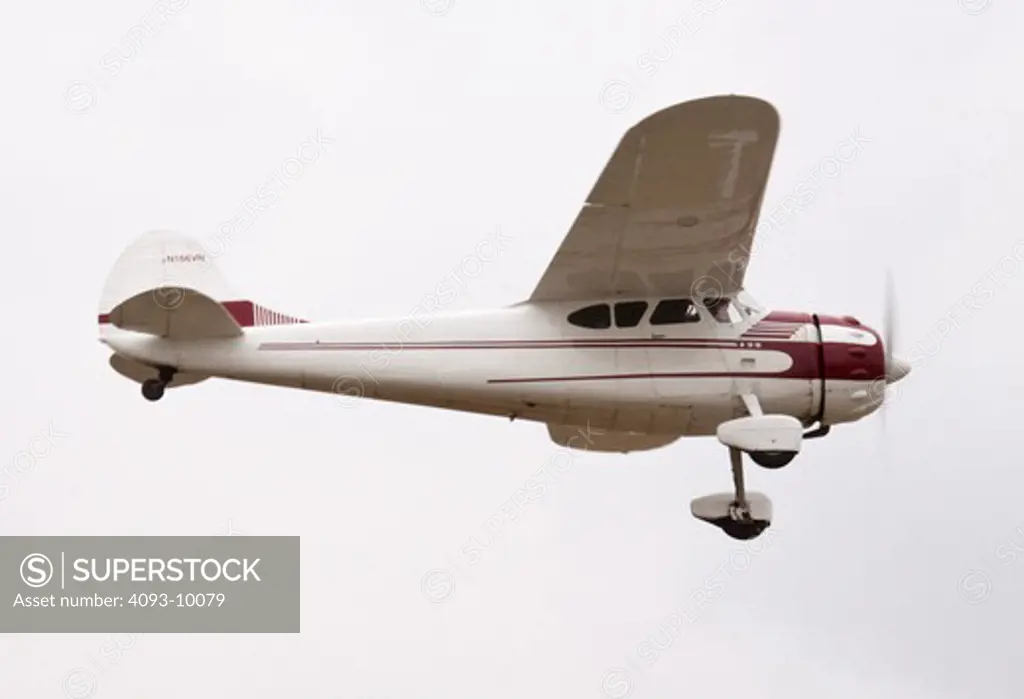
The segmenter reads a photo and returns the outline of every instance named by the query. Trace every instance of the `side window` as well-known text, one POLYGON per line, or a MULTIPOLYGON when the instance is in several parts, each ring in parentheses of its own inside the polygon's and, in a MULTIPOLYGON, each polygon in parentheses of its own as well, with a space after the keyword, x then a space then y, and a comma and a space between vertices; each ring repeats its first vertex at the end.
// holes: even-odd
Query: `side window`
POLYGON ((650 325, 661 325, 699 322, 700 316, 694 303, 687 299, 667 299, 662 301, 657 305, 650 318, 650 325))
POLYGON ((642 318, 648 307, 647 301, 630 301, 624 302, 616 303, 614 307, 615 325, 621 328, 629 328, 636 327, 642 318))
POLYGON ((597 304, 580 309, 570 314, 567 319, 570 324, 580 327, 592 329, 606 329, 611 327, 611 310, 608 304, 597 304))

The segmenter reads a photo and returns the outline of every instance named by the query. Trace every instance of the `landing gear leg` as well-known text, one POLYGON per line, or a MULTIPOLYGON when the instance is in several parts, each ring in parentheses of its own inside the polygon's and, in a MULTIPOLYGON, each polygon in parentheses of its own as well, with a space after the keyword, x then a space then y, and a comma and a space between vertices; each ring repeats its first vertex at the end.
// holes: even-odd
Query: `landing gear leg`
POLYGON ((142 383, 142 394, 148 401, 157 401, 162 397, 167 386, 171 381, 177 372, 175 368, 166 366, 158 367, 158 378, 152 379, 148 379, 142 383))
POLYGON ((738 503, 746 503, 746 498, 744 476, 744 472, 742 462, 742 452, 738 449, 729 447, 732 474, 734 483, 735 498, 738 503))
POLYGON ((742 453, 739 449, 730 448, 730 457, 734 486, 734 493, 713 495, 694 500, 691 504, 691 511, 694 516, 718 527, 731 537, 740 540, 754 539, 770 526, 771 514, 771 501, 765 496, 758 493, 747 493, 745 486, 742 453))
POLYGON ((755 520, 752 515, 745 488, 742 452, 735 448, 729 448, 734 485, 734 500, 730 503, 728 513, 728 521, 724 521, 719 526, 732 538, 743 540, 751 539, 761 534, 771 523, 767 520, 755 520))

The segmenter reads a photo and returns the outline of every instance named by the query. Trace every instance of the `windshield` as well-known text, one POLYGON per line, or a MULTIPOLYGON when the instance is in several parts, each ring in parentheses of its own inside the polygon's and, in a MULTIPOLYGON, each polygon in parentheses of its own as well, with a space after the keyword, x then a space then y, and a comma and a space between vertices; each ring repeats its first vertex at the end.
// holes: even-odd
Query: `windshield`
POLYGON ((764 308, 755 298, 745 291, 739 291, 735 297, 735 302, 744 316, 751 317, 764 313, 764 308))
POLYGON ((730 324, 742 322, 747 315, 746 313, 740 310, 741 306, 728 297, 713 297, 704 300, 703 304, 713 319, 719 323, 730 324))

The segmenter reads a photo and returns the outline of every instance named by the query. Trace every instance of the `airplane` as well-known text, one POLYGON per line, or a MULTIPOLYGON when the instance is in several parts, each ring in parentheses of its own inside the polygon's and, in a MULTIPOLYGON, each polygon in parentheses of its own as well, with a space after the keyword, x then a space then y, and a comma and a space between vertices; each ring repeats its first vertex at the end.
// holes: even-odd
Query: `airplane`
POLYGON ((741 540, 756 538, 772 523, 772 503, 766 495, 745 490, 743 455, 767 470, 787 466, 799 452, 804 440, 826 436, 833 426, 860 420, 884 405, 886 386, 908 375, 911 364, 892 353, 892 323, 887 290, 884 336, 851 316, 767 310, 743 286, 780 129, 779 113, 769 102, 747 95, 719 95, 678 103, 646 117, 625 133, 529 299, 497 310, 434 313, 425 323, 415 317, 319 322, 281 313, 233 294, 216 269, 213 255, 197 239, 172 231, 149 231, 130 244, 114 264, 100 298, 100 341, 111 349, 110 366, 140 385, 145 399, 159 401, 166 389, 195 384, 213 377, 546 423, 552 441, 568 448, 625 453, 665 447, 682 437, 714 435, 729 451, 734 491, 693 499, 690 514, 741 540))

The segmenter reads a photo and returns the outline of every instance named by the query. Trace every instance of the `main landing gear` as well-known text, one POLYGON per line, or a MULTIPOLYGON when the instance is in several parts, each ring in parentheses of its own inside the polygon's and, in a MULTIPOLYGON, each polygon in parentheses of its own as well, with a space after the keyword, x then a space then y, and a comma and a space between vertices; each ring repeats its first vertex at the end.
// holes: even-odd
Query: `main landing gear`
POLYGON ((721 493, 692 500, 691 507, 692 516, 717 526, 733 539, 748 540, 757 537, 770 526, 772 517, 772 503, 766 495, 746 491, 742 458, 743 452, 748 453, 757 465, 771 469, 781 468, 791 462, 799 451, 803 436, 803 425, 794 417, 782 415, 764 415, 756 398, 747 394, 742 398, 750 416, 727 421, 718 427, 717 434, 719 441, 729 448, 734 487, 734 493, 721 493))
POLYGON ((734 493, 721 493, 692 500, 691 509, 693 516, 716 526, 723 530, 728 536, 740 540, 748 540, 757 537, 771 525, 772 505, 770 499, 763 494, 754 492, 748 493, 745 488, 742 453, 739 449, 730 447, 730 455, 734 485, 734 493))
POLYGON ((143 397, 150 401, 158 401, 164 394, 165 389, 172 380, 177 370, 172 367, 163 366, 158 368, 158 378, 145 380, 142 384, 141 389, 143 397))

